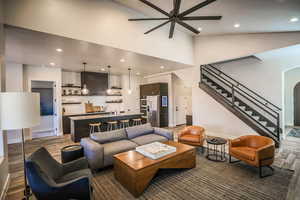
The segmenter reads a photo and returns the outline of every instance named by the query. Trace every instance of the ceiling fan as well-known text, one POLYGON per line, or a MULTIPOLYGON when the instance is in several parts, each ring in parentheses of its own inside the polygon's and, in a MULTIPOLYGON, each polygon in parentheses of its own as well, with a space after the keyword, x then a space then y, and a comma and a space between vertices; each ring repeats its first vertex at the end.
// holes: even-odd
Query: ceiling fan
POLYGON ((172 38, 174 34, 175 24, 177 23, 187 29, 196 34, 200 34, 200 31, 194 28, 188 24, 183 21, 196 20, 219 20, 223 17, 221 16, 186 16, 188 15, 195 11, 212 3, 216 1, 217 0, 207 0, 198 4, 191 8, 181 13, 178 12, 180 12, 181 0, 173 0, 174 9, 169 13, 165 11, 153 4, 147 0, 138 0, 140 1, 148 6, 149 6, 154 9, 166 16, 167 17, 159 18, 145 18, 131 19, 127 19, 130 21, 140 21, 161 20, 168 20, 144 33, 145 34, 147 34, 169 23, 171 23, 169 35, 169 38, 172 38))

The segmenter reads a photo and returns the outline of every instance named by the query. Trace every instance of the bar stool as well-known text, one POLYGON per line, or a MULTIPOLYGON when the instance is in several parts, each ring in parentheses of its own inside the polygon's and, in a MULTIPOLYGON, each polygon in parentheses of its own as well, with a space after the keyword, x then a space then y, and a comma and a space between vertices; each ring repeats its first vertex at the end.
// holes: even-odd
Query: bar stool
POLYGON ((135 119, 133 119, 133 126, 143 125, 142 124, 142 120, 139 118, 135 119))
POLYGON ((118 122, 116 121, 111 121, 107 122, 107 131, 111 131, 117 129, 118 129, 118 122))
POLYGON ((126 128, 130 126, 129 122, 131 121, 128 120, 120 120, 120 128, 123 129, 121 128, 126 128))
POLYGON ((100 131, 101 133, 101 127, 100 129, 101 123, 100 122, 98 123, 90 123, 89 126, 90 130, 90 134, 95 133, 95 127, 97 127, 99 133, 100 131))

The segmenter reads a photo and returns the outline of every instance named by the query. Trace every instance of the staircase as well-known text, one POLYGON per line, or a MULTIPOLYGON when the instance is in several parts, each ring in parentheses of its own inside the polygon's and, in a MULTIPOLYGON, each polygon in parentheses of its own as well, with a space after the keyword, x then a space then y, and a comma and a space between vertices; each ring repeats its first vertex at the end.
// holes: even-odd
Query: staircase
POLYGON ((276 146, 278 147, 280 143, 280 135, 282 131, 280 127, 280 113, 281 109, 247 87, 232 78, 212 65, 202 65, 201 70, 199 87, 206 92, 217 101, 225 107, 258 133, 261 135, 266 136, 272 138, 275 142, 276 146))

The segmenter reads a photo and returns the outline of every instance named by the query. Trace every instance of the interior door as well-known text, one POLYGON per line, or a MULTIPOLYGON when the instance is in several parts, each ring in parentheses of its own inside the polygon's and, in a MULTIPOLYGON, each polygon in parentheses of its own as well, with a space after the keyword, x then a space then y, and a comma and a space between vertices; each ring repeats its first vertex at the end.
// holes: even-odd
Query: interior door
POLYGON ((300 126, 300 82, 298 83, 297 83, 294 89, 294 126, 300 126))
POLYGON ((186 118, 188 106, 188 97, 186 96, 176 96, 175 99, 176 118, 176 125, 181 125, 186 123, 186 118))

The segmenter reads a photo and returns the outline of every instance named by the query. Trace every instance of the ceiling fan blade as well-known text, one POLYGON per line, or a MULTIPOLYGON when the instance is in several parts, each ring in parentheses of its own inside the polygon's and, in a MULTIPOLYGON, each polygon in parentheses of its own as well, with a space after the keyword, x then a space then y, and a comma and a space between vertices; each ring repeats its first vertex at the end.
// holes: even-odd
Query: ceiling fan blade
POLYGON ((128 19, 128 21, 147 21, 150 20, 148 21, 153 20, 167 20, 170 18, 137 18, 135 19, 128 19))
POLYGON ((197 10, 210 4, 216 1, 217 0, 207 0, 203 2, 183 12, 179 14, 179 17, 182 17, 187 15, 197 10))
POLYGON ((178 16, 176 15, 178 15, 180 10, 181 0, 173 0, 174 8, 174 15, 178 16))
POLYGON ((173 38, 175 26, 175 21, 174 19, 171 23, 169 35, 169 38, 173 38))
POLYGON ((145 34, 147 34, 165 25, 171 21, 172 20, 169 20, 155 27, 144 33, 145 34))
POLYGON ((170 14, 158 7, 150 2, 146 0, 140 0, 141 2, 147 5, 161 13, 169 17, 170 17, 170 14))
POLYGON ((199 34, 201 32, 199 31, 186 23, 180 20, 175 21, 182 26, 196 34, 199 34))
POLYGON ((219 20, 223 17, 221 16, 193 16, 189 17, 181 17, 180 20, 219 20))

